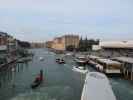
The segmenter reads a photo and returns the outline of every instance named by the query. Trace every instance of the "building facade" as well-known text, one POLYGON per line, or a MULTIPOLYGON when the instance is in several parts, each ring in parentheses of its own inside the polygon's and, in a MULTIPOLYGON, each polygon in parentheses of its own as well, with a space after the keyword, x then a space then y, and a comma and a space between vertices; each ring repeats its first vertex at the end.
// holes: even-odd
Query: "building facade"
POLYGON ((119 42, 112 42, 101 44, 102 52, 100 53, 104 53, 101 55, 104 55, 106 57, 119 57, 124 56, 129 57, 133 57, 133 42, 128 42, 130 41, 125 42, 121 41, 119 42))
POLYGON ((45 47, 48 48, 52 48, 53 42, 54 41, 48 41, 45 43, 45 47))
POLYGON ((65 41, 65 48, 69 46, 75 46, 73 47, 78 48, 79 44, 79 36, 77 35, 67 35, 63 36, 63 37, 65 41))
POLYGON ((42 48, 47 47, 45 45, 47 44, 43 42, 31 42, 33 43, 29 43, 31 44, 31 48, 42 48))
POLYGON ((65 43, 64 38, 60 37, 58 37, 54 39, 53 42, 52 48, 55 50, 62 50, 60 51, 65 50, 65 43))
POLYGON ((15 58, 16 60, 16 53, 17 47, 17 43, 16 39, 15 39, 11 36, 6 33, 2 32, 0 32, 0 60, 3 62, 0 62, 2 64, 3 63, 7 63, 14 60, 15 58))
POLYGON ((0 33, 0 46, 3 45, 7 45, 8 41, 8 37, 9 37, 7 33, 1 32, 0 33))
POLYGON ((79 36, 77 35, 63 35, 65 36, 55 38, 52 43, 52 48, 56 50, 67 50, 65 49, 69 46, 72 46, 76 48, 78 47, 79 43, 79 36))

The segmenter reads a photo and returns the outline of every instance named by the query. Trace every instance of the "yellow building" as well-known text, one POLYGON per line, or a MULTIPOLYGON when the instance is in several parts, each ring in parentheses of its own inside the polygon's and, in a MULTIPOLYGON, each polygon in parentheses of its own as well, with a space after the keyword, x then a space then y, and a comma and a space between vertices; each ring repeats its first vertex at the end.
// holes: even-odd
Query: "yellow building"
POLYGON ((54 41, 48 41, 45 43, 45 47, 48 48, 52 48, 53 42, 54 41))
POLYGON ((54 39, 53 42, 52 48, 56 50, 65 50, 64 39, 62 37, 58 37, 54 39))
POLYGON ((73 47, 77 48, 79 44, 79 36, 77 35, 63 35, 65 36, 55 38, 53 41, 53 43, 52 48, 56 50, 67 50, 65 49, 69 46, 75 46, 73 47))
POLYGON ((65 41, 65 48, 68 46, 75 46, 73 47, 77 48, 79 44, 79 36, 77 35, 67 35, 63 36, 63 37, 65 41))

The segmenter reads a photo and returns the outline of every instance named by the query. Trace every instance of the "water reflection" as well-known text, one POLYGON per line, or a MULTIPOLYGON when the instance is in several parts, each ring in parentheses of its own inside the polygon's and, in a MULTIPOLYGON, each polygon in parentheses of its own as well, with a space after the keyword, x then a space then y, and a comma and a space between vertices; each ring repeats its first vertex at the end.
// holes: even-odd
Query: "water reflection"
POLYGON ((5 70, 1 70, 0 73, 0 88, 4 88, 2 87, 9 85, 14 84, 13 81, 15 81, 15 76, 16 78, 17 73, 20 73, 24 71, 24 67, 27 68, 28 68, 28 62, 26 63, 20 63, 22 64, 18 63, 14 63, 9 65, 10 66, 4 66, 8 68, 5 70))

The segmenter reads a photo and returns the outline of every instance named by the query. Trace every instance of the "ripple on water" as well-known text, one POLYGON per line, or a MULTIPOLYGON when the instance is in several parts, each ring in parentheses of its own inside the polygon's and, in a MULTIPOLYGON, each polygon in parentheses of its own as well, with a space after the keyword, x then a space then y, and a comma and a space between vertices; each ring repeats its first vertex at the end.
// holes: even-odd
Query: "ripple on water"
POLYGON ((37 92, 33 92, 29 93, 21 94, 11 99, 12 100, 57 100, 55 98, 51 98, 47 95, 49 94, 37 92))
POLYGON ((11 99, 12 100, 69 100, 74 94, 74 93, 73 89, 69 86, 53 86, 51 87, 45 87, 38 89, 36 89, 36 90, 21 94, 20 94, 17 96, 11 99))

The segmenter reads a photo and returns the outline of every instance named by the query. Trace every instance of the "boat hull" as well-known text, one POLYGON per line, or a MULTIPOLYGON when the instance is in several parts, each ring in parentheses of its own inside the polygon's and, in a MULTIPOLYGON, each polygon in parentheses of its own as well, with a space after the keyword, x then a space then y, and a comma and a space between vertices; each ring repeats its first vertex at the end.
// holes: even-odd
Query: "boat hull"
POLYGON ((34 89, 38 87, 42 82, 42 81, 39 82, 31 84, 31 88, 34 89))
POLYGON ((83 74, 85 74, 89 71, 86 69, 81 69, 75 66, 74 65, 72 70, 83 74))

